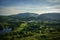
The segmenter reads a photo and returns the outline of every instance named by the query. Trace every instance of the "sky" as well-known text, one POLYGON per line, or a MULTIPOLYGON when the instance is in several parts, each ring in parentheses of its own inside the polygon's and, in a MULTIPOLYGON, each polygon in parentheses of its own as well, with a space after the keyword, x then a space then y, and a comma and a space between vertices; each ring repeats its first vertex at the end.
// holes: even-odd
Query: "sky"
POLYGON ((20 13, 26 13, 27 12, 40 14, 46 13, 50 13, 55 12, 56 14, 56 12, 60 13, 60 0, 0 0, 0 15, 12 15, 20 13))

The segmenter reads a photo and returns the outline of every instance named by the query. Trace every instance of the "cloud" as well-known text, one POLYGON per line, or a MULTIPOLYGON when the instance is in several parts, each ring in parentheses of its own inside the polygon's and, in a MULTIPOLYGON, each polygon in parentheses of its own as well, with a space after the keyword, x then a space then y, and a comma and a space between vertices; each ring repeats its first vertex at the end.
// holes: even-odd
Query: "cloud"
POLYGON ((60 12, 60 6, 59 5, 51 6, 44 6, 46 5, 42 6, 32 6, 28 5, 30 6, 22 6, 10 7, 1 7, 0 10, 0 15, 9 15, 21 13, 28 12, 40 14, 45 13, 58 12, 60 12))
POLYGON ((16 14, 20 12, 20 10, 17 10, 13 8, 0 8, 0 15, 7 15, 16 14))
POLYGON ((28 12, 38 13, 39 14, 51 12, 60 12, 60 0, 0 0, 0 15, 9 15, 21 13, 28 12))
POLYGON ((0 0, 0 6, 12 6, 25 5, 55 5, 59 4, 60 6, 60 0, 0 0))
POLYGON ((56 2, 60 2, 60 0, 45 0, 48 2, 54 2, 52 3, 56 2))

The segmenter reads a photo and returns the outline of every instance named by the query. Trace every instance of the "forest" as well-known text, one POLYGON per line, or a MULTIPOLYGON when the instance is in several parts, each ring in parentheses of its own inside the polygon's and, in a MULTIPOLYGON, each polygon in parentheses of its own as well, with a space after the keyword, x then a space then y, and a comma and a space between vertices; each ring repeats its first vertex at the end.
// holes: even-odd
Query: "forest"
POLYGON ((32 21, 23 21, 18 20, 14 21, 3 21, 5 22, 1 21, 0 20, 0 40, 59 40, 60 38, 60 23, 58 22, 44 21, 41 20, 37 21, 38 20, 32 21), (8 29, 5 31, 1 32, 2 30, 6 29, 8 29), (10 32, 8 30, 11 29, 10 32))

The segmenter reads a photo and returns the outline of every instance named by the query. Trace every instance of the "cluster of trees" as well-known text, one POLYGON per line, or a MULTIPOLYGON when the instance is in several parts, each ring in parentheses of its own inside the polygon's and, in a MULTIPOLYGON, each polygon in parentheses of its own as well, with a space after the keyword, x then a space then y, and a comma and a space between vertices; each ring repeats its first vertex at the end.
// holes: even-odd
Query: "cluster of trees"
POLYGON ((59 40, 60 38, 60 23, 56 22, 58 23, 53 22, 55 23, 47 21, 36 21, 32 22, 26 21, 21 21, 17 20, 15 21, 10 21, 0 22, 0 30, 11 28, 12 28, 12 31, 10 33, 6 33, 2 35, 0 33, 0 40, 59 40))

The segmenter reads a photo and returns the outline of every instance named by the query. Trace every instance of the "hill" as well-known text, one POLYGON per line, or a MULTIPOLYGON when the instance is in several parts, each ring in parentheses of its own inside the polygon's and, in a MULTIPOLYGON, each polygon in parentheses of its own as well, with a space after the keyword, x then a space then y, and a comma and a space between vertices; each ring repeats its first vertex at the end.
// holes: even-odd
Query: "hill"
POLYGON ((44 13, 46 14, 42 14, 38 16, 38 20, 44 20, 42 21, 46 20, 55 21, 60 21, 60 13, 44 13))

